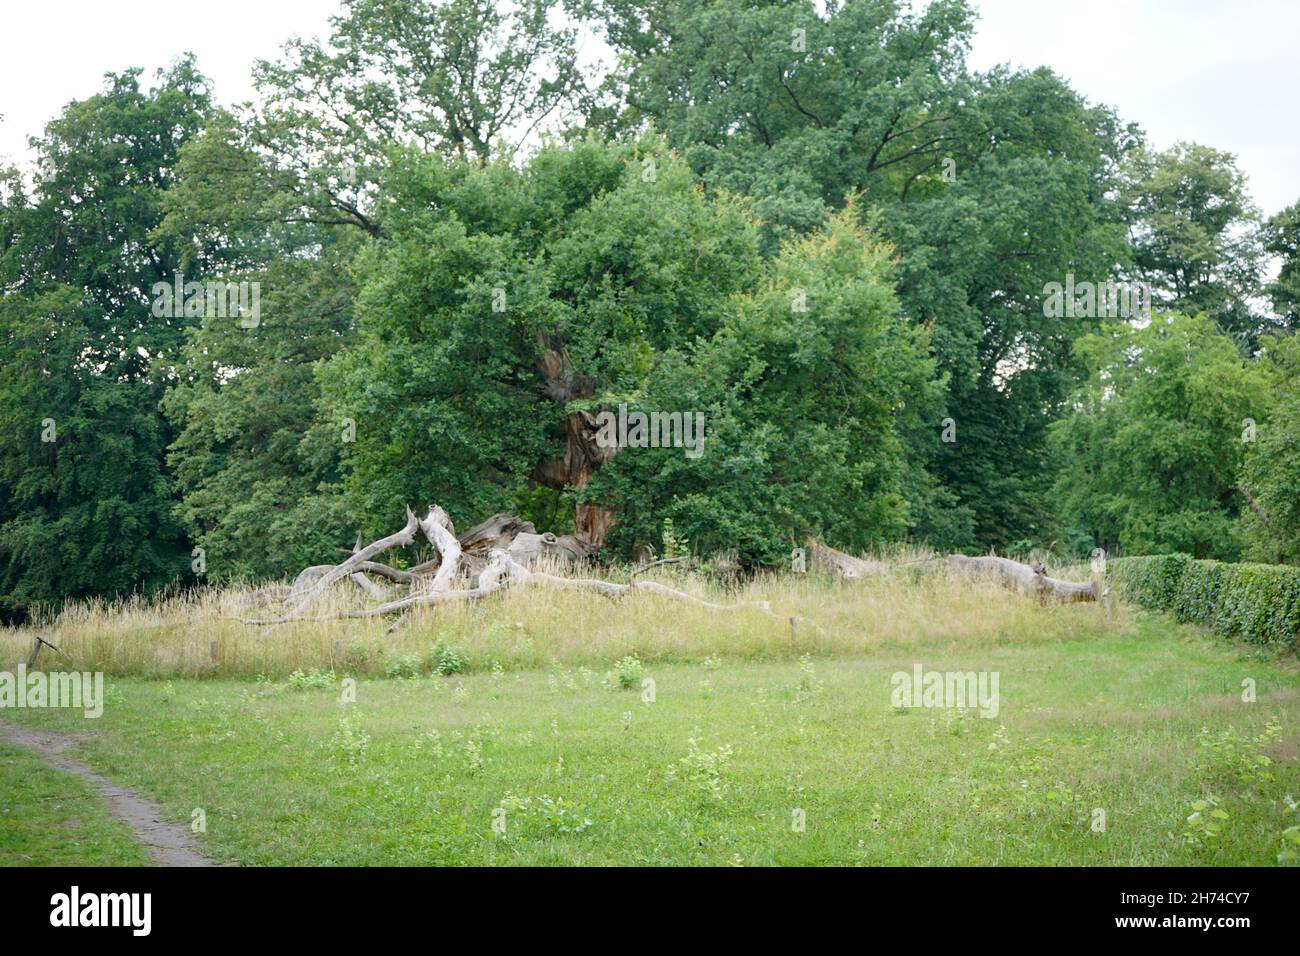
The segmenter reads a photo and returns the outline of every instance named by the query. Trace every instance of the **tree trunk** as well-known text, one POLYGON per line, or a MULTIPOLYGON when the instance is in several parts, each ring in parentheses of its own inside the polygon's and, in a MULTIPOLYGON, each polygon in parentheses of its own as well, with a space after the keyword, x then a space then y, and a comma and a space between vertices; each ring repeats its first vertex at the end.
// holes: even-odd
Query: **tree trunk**
MULTIPOLYGON (((341 565, 308 568, 298 576, 301 586, 289 596, 283 616, 271 619, 244 619, 244 623, 274 627, 296 621, 352 619, 404 613, 411 608, 431 606, 447 602, 477 600, 508 586, 538 586, 592 590, 614 599, 638 592, 650 593, 720 612, 753 608, 770 617, 777 617, 766 600, 725 605, 706 600, 653 581, 610 582, 597 579, 562 577, 529 568, 526 560, 550 553, 579 557, 585 544, 572 537, 536 534, 529 523, 498 514, 457 540, 449 517, 439 506, 430 506, 427 517, 419 520, 407 508, 408 520, 403 530, 364 547, 359 546, 341 565), (429 588, 419 590, 415 579, 408 595, 363 610, 338 612, 308 619, 302 610, 332 584, 348 576, 373 597, 382 597, 361 569, 377 554, 391 546, 412 544, 415 529, 422 534, 441 552, 440 567, 429 588), (476 574, 477 586, 468 588, 451 587, 464 565, 465 550, 461 544, 467 541, 478 549, 493 543, 487 563, 476 574), (528 527, 508 541, 504 537, 517 527, 528 527)), ((38 638, 32 656, 32 661, 44 641, 38 638)), ((389 633, 401 624, 400 618, 389 629, 389 633)))
POLYGON ((996 578, 1006 587, 1026 593, 1052 597, 1061 602, 1096 601, 1101 598, 1100 583, 1081 583, 1065 581, 1048 577, 1039 568, 995 556, 970 557, 954 553, 947 558, 948 567, 964 572, 990 576, 996 578))
POLYGON ((858 578, 868 574, 891 570, 893 565, 881 562, 864 560, 825 545, 810 536, 806 541, 808 556, 811 566, 820 570, 827 570, 850 579, 858 578))
POLYGON ((1238 488, 1245 500, 1247 504, 1264 525, 1268 526, 1270 523, 1266 514, 1257 503, 1248 487, 1244 484, 1239 484, 1238 488))
MULTIPOLYGON (((612 458, 618 448, 602 448, 595 442, 598 429, 595 415, 585 409, 569 412, 565 419, 565 449, 562 455, 540 464, 529 475, 543 485, 559 491, 584 488, 598 469, 612 458)), ((575 400, 590 398, 596 391, 596 381, 574 370, 570 357, 558 336, 539 334, 540 353, 537 364, 544 380, 547 395, 562 407, 575 400)), ((615 515, 612 509, 591 503, 577 505, 575 516, 575 537, 581 542, 586 553, 591 554, 603 547, 606 535, 615 523, 615 515)))
MULTIPOLYGON (((937 559, 913 563, 912 567, 932 567, 943 564, 950 570, 972 576, 985 576, 995 579, 1007 588, 1066 603, 1093 601, 1103 602, 1109 610, 1108 591, 1100 577, 1090 583, 1070 582, 1045 576, 1042 568, 995 556, 971 557, 954 553, 945 559, 937 559)), ((813 566, 849 579, 860 579, 872 574, 887 572, 902 566, 878 561, 867 561, 829 547, 810 537, 806 542, 813 566)))

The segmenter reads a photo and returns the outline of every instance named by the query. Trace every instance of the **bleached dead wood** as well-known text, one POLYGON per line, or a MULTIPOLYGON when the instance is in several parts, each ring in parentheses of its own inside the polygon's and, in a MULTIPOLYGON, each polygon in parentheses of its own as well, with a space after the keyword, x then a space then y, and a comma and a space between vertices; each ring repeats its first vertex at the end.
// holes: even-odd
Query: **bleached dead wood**
MULTIPOLYGON (((308 567, 298 575, 285 600, 285 613, 273 619, 246 619, 244 623, 274 626, 295 621, 312 621, 395 616, 390 632, 400 626, 412 609, 448 603, 479 600, 506 587, 543 587, 590 590, 617 601, 635 592, 653 594, 721 613, 751 608, 776 619, 767 602, 716 603, 654 581, 636 581, 637 569, 628 584, 586 577, 563 576, 535 568, 549 558, 573 564, 590 556, 586 543, 572 537, 537 533, 532 524, 506 514, 496 514, 457 539, 450 517, 439 506, 430 506, 426 518, 418 519, 409 508, 404 528, 363 548, 361 538, 343 563, 308 567), (348 577, 378 604, 365 608, 309 618, 306 612, 332 585, 348 577), (412 544, 421 535, 438 551, 437 557, 405 571, 372 560, 387 550, 412 544), (406 595, 392 598, 366 575, 374 575, 408 589, 406 595), (474 587, 457 587, 456 582, 469 574, 477 577, 474 587)), ((997 556, 971 557, 959 554, 917 562, 893 563, 859 558, 825 545, 810 536, 807 546, 812 566, 852 579, 913 567, 943 567, 958 574, 988 576, 1009 588, 1062 602, 1107 600, 1108 592, 1099 578, 1090 585, 1049 578, 1042 569, 997 556)), ((791 617, 792 626, 801 620, 816 628, 816 622, 791 617)))
POLYGON ((383 590, 363 574, 359 572, 354 572, 348 576, 351 581, 367 594, 371 599, 382 600, 384 596, 383 590))
POLYGON ((680 556, 676 557, 653 560, 636 568, 630 576, 634 578, 638 575, 647 571, 655 567, 671 564, 681 564, 689 562, 689 556, 680 556))
POLYGON ((399 570, 378 562, 368 561, 358 566, 358 572, 372 573, 396 583, 409 585, 417 579, 415 572, 399 570))
POLYGON ((634 587, 638 590, 654 593, 691 603, 716 611, 732 611, 747 608, 755 608, 772 617, 776 617, 767 601, 741 602, 730 605, 719 604, 701 599, 653 581, 636 581, 634 587))
POLYGON ((808 538, 809 555, 814 566, 850 579, 859 579, 874 574, 898 570, 905 566, 924 568, 942 566, 960 574, 990 578, 1013 590, 1063 602, 1107 601, 1108 591, 1100 580, 1089 583, 1071 582, 1046 576, 1043 569, 998 556, 973 557, 955 553, 945 558, 912 563, 908 565, 860 559, 824 545, 814 539, 808 538))
POLYGON ((825 545, 810 536, 806 544, 811 565, 816 569, 827 570, 846 578, 855 579, 874 573, 893 570, 894 566, 888 563, 861 559, 825 545))
MULTIPOLYGON (((724 604, 708 601, 654 581, 636 581, 626 584, 592 578, 566 577, 531 569, 515 555, 521 552, 527 560, 537 556, 530 545, 515 554, 508 548, 493 549, 486 564, 479 573, 475 587, 456 589, 451 586, 459 568, 462 545, 452 532, 450 519, 441 508, 431 507, 428 517, 417 522, 418 528, 439 550, 441 557, 437 573, 428 589, 365 609, 314 617, 303 616, 302 609, 333 580, 340 580, 339 571, 349 565, 353 568, 363 568, 366 562, 357 560, 358 556, 378 553, 374 545, 360 550, 338 567, 318 566, 308 569, 298 577, 307 581, 298 592, 302 596, 286 615, 272 619, 244 619, 247 624, 273 626, 296 621, 320 621, 347 618, 351 619, 404 614, 411 609, 451 602, 479 600, 506 587, 536 586, 591 590, 613 599, 622 598, 634 592, 650 593, 720 612, 754 609, 776 618, 766 601, 724 604)), ((359 570, 348 572, 356 576, 362 576, 359 570)), ((397 538, 392 536, 376 544, 397 538)))
POLYGON ((581 561, 589 556, 589 549, 577 538, 571 535, 557 536, 551 533, 538 534, 525 532, 517 535, 508 547, 508 551, 517 561, 530 566, 538 563, 545 559, 555 562, 572 563, 581 561))
POLYGON ((451 520, 445 511, 439 506, 432 506, 429 511, 427 517, 420 522, 420 526, 427 539, 438 549, 441 560, 430 587, 432 592, 441 592, 449 590, 459 568, 462 551, 461 544, 455 536, 451 520))
POLYGON ((406 546, 413 542, 421 523, 408 507, 406 524, 400 531, 381 539, 357 551, 348 559, 324 572, 312 583, 296 593, 291 592, 287 603, 292 609, 291 618, 299 615, 309 606, 325 594, 331 584, 353 573, 360 565, 395 546, 406 546))
POLYGON ((293 602, 317 583, 322 576, 334 568, 334 565, 317 565, 307 567, 297 575, 291 587, 286 602, 293 602))
POLYGON ((415 595, 370 609, 348 612, 345 616, 351 618, 363 618, 403 612, 411 608, 456 601, 480 599, 504 587, 545 586, 566 589, 592 590, 611 598, 622 597, 636 591, 656 594, 717 611, 731 611, 752 608, 774 617, 768 602, 741 602, 731 605, 717 604, 655 582, 647 581, 624 584, 591 578, 571 578, 530 570, 517 561, 506 551, 497 550, 492 553, 490 563, 479 576, 477 586, 473 588, 415 595))
POLYGON ((1005 558, 994 556, 969 557, 955 553, 946 559, 948 567, 961 573, 982 575, 995 578, 1009 588, 1042 597, 1052 597, 1061 602, 1096 601, 1100 597, 1093 583, 1081 583, 1064 581, 1046 576, 1041 569, 1005 558))
POLYGON ((291 590, 291 586, 284 584, 273 584, 260 587, 250 592, 233 596, 235 603, 242 606, 250 606, 271 598, 278 598, 283 599, 291 590))
POLYGON ((535 534, 536 530, 532 523, 504 513, 496 513, 468 531, 459 539, 462 549, 466 553, 486 557, 494 550, 507 548, 520 533, 535 534))
POLYGON ((42 646, 48 646, 58 653, 63 654, 61 648, 39 635, 34 635, 33 645, 26 664, 29 669, 34 668, 42 646))

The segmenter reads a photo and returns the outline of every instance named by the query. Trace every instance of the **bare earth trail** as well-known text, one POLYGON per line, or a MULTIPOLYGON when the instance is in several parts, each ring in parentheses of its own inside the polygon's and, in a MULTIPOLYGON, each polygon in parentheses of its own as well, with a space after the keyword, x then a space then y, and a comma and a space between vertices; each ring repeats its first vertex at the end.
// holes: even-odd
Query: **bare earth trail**
POLYGON ((205 867, 218 865, 204 855, 186 827, 164 820, 161 808, 129 788, 118 786, 80 761, 65 755, 64 751, 90 736, 85 734, 44 731, 0 722, 0 741, 30 750, 38 754, 47 765, 72 774, 89 783, 105 800, 109 814, 130 827, 136 840, 147 848, 155 866, 172 867, 205 867))

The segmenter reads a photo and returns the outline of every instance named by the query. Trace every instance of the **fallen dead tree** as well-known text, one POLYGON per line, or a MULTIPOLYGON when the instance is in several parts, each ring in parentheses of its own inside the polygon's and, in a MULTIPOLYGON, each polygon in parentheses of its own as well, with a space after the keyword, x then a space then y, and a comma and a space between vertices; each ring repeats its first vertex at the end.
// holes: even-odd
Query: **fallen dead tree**
POLYGON ((1007 587, 1021 592, 1062 602, 1097 601, 1105 595, 1098 589, 1099 579, 1089 583, 1070 582, 1045 576, 1042 568, 1024 564, 1005 558, 994 556, 969 557, 964 555, 954 554, 947 557, 945 562, 948 567, 959 573, 974 576, 994 578, 1007 587))
POLYGON ((806 542, 808 557, 813 568, 851 579, 861 578, 870 574, 893 570, 896 565, 878 561, 868 561, 827 546, 811 537, 806 542))
MULTIPOLYGON (((365 546, 360 538, 345 560, 333 565, 314 565, 301 571, 283 598, 283 611, 278 617, 241 619, 248 625, 276 626, 293 622, 396 616, 392 629, 401 625, 410 611, 446 603, 478 600, 506 588, 541 587, 590 590, 616 601, 636 592, 654 594, 721 613, 751 608, 776 619, 767 602, 714 603, 652 580, 637 581, 635 572, 628 583, 551 573, 537 568, 540 563, 576 566, 590 556, 590 546, 580 538, 537 533, 532 523, 498 513, 457 538, 449 515, 435 504, 422 519, 408 509, 404 527, 365 546), (360 609, 321 614, 310 613, 332 587, 348 580, 363 592, 372 605, 360 609), (436 550, 438 556, 404 571, 375 560, 391 549, 412 546, 421 537, 436 550)), ((910 563, 911 567, 944 567, 957 574, 992 578, 1008 588, 1059 602, 1108 600, 1099 578, 1087 584, 1049 578, 1041 568, 994 556, 972 557, 956 554, 947 557, 910 563)), ((807 544, 813 567, 850 579, 861 579, 909 565, 860 559, 809 538, 807 544)), ((264 588, 261 594, 274 595, 277 591, 264 588)))
POLYGON ((242 619, 245 624, 272 626, 294 622, 404 615, 413 609, 451 602, 478 600, 504 588, 543 587, 592 590, 613 600, 635 592, 650 593, 720 612, 753 609, 776 618, 767 602, 714 603, 653 581, 611 582, 593 578, 561 576, 531 568, 549 558, 551 563, 574 564, 587 557, 590 549, 576 537, 537 533, 533 524, 499 513, 458 538, 446 511, 433 505, 423 520, 408 509, 406 523, 400 530, 363 547, 360 540, 346 559, 336 565, 314 565, 300 572, 284 599, 284 614, 272 619, 242 619), (333 586, 349 579, 379 604, 364 609, 314 616, 308 613, 333 586), (391 548, 411 546, 422 535, 439 553, 437 558, 403 571, 374 560, 391 548), (408 594, 391 599, 369 575, 374 575, 389 584, 408 587, 408 594), (456 586, 463 578, 475 580, 469 588, 456 586))
POLYGON ((899 570, 904 567, 921 568, 944 567, 962 576, 992 579, 1010 589, 1063 603, 1099 601, 1108 607, 1109 593, 1098 576, 1088 583, 1072 582, 1047 576, 1042 566, 1033 566, 998 556, 973 557, 960 554, 916 562, 896 563, 864 560, 842 552, 809 538, 807 546, 813 566, 849 579, 860 579, 869 575, 899 570))

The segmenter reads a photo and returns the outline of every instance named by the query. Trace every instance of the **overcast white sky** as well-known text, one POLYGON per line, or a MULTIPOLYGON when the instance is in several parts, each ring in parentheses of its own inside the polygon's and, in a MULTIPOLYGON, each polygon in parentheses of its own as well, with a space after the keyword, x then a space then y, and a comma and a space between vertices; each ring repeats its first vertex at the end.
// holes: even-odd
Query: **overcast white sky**
MULTIPOLYGON (((1053 68, 1090 100, 1116 106, 1124 119, 1141 123, 1157 148, 1190 139, 1237 154, 1257 201, 1267 215, 1300 199, 1300 108, 1295 101, 1300 89, 1300 1, 1289 0, 975 0, 981 16, 970 64, 979 70, 1000 62, 1053 68)), ((250 67, 255 58, 275 56, 281 43, 291 35, 324 35, 339 0, 222 0, 218 3, 169 0, 0 0, 0 160, 27 160, 26 141, 69 101, 98 92, 103 72, 143 65, 147 76, 185 50, 196 52, 200 69, 213 80, 218 99, 225 105, 252 97, 250 67)))

